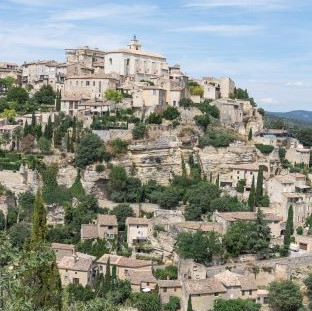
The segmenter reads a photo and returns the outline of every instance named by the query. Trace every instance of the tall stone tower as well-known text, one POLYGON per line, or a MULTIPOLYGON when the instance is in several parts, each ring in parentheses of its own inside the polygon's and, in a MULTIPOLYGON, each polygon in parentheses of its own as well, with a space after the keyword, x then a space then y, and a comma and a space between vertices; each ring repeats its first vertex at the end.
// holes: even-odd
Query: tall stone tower
POLYGON ((130 45, 128 45, 131 51, 132 50, 141 50, 141 45, 137 39, 135 34, 132 39, 130 41, 130 45))

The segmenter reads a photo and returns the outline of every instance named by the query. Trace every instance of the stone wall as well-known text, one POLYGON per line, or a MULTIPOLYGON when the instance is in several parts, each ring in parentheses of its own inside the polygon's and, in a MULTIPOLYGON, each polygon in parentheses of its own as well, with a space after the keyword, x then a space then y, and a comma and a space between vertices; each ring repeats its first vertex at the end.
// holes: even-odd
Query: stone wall
POLYGON ((130 129, 111 129, 109 130, 93 130, 92 132, 97 135, 105 142, 110 141, 108 140, 113 140, 118 138, 124 140, 132 140, 132 130, 130 129))

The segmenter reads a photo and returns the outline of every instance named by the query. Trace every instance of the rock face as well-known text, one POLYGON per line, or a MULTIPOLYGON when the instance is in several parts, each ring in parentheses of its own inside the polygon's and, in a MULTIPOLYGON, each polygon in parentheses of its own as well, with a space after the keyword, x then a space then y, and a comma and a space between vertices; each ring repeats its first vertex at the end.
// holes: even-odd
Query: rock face
POLYGON ((65 216, 65 212, 63 207, 58 205, 59 204, 51 204, 46 206, 48 212, 47 215, 47 224, 52 226, 54 227, 58 225, 62 225, 64 224, 65 216))
POLYGON ((71 187, 74 182, 77 175, 77 169, 71 165, 60 165, 59 168, 57 176, 57 181, 60 186, 64 186, 68 188, 71 187))

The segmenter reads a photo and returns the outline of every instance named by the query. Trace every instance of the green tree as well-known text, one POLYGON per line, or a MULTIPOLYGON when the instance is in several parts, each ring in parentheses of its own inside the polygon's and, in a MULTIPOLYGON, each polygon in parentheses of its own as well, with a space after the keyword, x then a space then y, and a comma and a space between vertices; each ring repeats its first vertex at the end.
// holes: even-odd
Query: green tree
POLYGON ((167 120, 173 120, 179 117, 180 115, 180 114, 177 108, 175 107, 170 106, 166 108, 163 112, 162 116, 167 120))
POLYGON ((208 114, 205 114, 196 116, 195 117, 194 119, 196 124, 197 125, 203 128, 204 132, 205 131, 210 123, 210 118, 208 114))
POLYGON ((132 305, 138 309, 138 311, 161 311, 161 304, 159 295, 155 292, 156 293, 148 293, 141 292, 137 293, 133 293, 131 297, 132 305))
POLYGON ((32 224, 33 222, 31 240, 35 243, 40 242, 45 240, 46 236, 47 229, 46 222, 46 216, 47 216, 45 207, 44 206, 42 197, 41 192, 42 191, 38 190, 35 199, 33 213, 33 219, 32 224))
POLYGON ((237 192, 242 193, 244 192, 244 188, 246 185, 246 179, 239 179, 237 183, 236 190, 237 192))
POLYGON ((36 103, 46 105, 54 105, 55 97, 56 99, 56 94, 50 84, 46 84, 48 85, 43 85, 34 95, 33 97, 36 103))
POLYGON ((248 134, 248 140, 251 141, 253 136, 252 129, 253 128, 250 128, 248 134))
POLYGON ((43 154, 49 154, 51 150, 51 141, 48 139, 44 137, 41 137, 38 141, 38 143, 37 143, 40 150, 43 154))
POLYGON ((207 233, 199 230, 194 233, 189 233, 183 232, 178 235, 177 241, 176 245, 177 251, 182 257, 187 258, 191 258, 197 261, 202 262, 207 261, 211 261, 213 256, 222 253, 222 246, 220 237, 217 232, 212 231, 207 233))
POLYGON ((103 143, 100 138, 96 135, 91 133, 86 133, 82 138, 76 149, 75 160, 76 165, 81 168, 94 163, 103 161, 104 159, 108 159, 108 154, 105 149, 105 147, 103 143))
POLYGON ((135 126, 132 131, 133 140, 134 139, 143 139, 145 137, 146 131, 146 126, 144 124, 140 123, 136 125, 135 126))
POLYGON ((286 280, 278 282, 272 282, 269 286, 269 304, 273 311, 297 311, 301 308, 302 304, 303 295, 300 290, 300 287, 290 280, 286 280))
POLYGON ((167 187, 165 190, 159 193, 158 202, 161 208, 167 209, 171 209, 177 207, 179 204, 179 199, 180 195, 178 191, 178 190, 173 187, 167 187))
POLYGON ((148 124, 161 124, 162 122, 162 116, 159 114, 155 112, 152 113, 147 117, 146 122, 148 124))
POLYGON ((258 174, 257 178, 257 182, 255 196, 255 200, 256 206, 260 206, 261 204, 260 205, 263 195, 263 167, 261 166, 259 166, 258 174))
POLYGON ((61 91, 57 92, 56 99, 56 111, 59 112, 60 112, 61 108, 61 92, 59 92, 61 91))
POLYGON ((184 98, 179 101, 179 106, 184 108, 188 108, 192 106, 193 105, 193 101, 189 98, 184 98))
POLYGON ((118 224, 118 227, 120 231, 124 231, 125 229, 125 223, 127 218, 130 217, 135 217, 135 214, 130 204, 123 203, 116 206, 115 206, 111 212, 111 214, 116 216, 118 224))
POLYGON ((307 288, 307 293, 310 300, 312 299, 312 273, 311 273, 304 279, 304 283, 307 288))
POLYGON ((45 138, 51 140, 53 136, 53 126, 51 118, 51 116, 49 116, 48 121, 48 122, 45 127, 44 130, 44 134, 43 134, 45 138))
POLYGON ((105 295, 109 292, 111 291, 111 272, 110 263, 110 259, 108 259, 106 266, 106 270, 104 278, 104 291, 105 295))
POLYGON ((254 175, 252 181, 252 182, 249 195, 248 200, 248 206, 249 206, 251 210, 253 210, 255 206, 255 197, 256 191, 255 186, 255 182, 254 175))
POLYGON ((168 303, 164 304, 164 306, 163 306, 165 311, 175 311, 179 309, 180 307, 180 299, 178 297, 174 296, 170 296, 169 301, 168 303))
POLYGON ((285 231, 284 240, 284 246, 285 248, 289 248, 291 241, 291 237, 293 234, 294 229, 293 220, 293 208, 291 204, 288 210, 288 214, 285 231))
POLYGON ((118 103, 122 102, 122 101, 124 97, 122 92, 118 90, 109 90, 105 91, 105 98, 108 100, 116 102, 114 103, 118 103))
POLYGON ((26 103, 29 98, 28 92, 23 88, 21 87, 15 86, 17 87, 11 87, 7 93, 7 101, 10 102, 17 102, 19 106, 18 105, 18 110, 21 110, 23 105, 26 103))
POLYGON ((256 303, 251 299, 231 299, 227 300, 223 299, 219 299, 215 301, 215 303, 214 308, 210 311, 260 311, 261 307, 261 305, 256 303))
POLYGON ((185 207, 184 216, 186 221, 200 221, 201 219, 202 211, 200 207, 198 206, 189 206, 189 205, 185 207))
POLYGON ((188 300, 187 311, 193 311, 192 302, 191 295, 189 295, 188 300))

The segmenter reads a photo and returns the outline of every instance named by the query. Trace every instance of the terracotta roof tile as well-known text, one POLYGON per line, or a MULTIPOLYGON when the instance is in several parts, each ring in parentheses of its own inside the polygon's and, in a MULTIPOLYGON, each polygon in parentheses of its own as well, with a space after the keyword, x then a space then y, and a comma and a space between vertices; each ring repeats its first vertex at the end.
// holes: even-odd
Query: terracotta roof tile
POLYGON ((142 218, 128 217, 126 220, 126 224, 131 225, 147 225, 149 224, 149 220, 146 218, 142 218))
POLYGON ((225 293, 227 290, 219 280, 213 277, 209 278, 200 280, 185 280, 184 282, 185 288, 187 293, 192 295, 197 294, 206 294, 221 293, 225 293))

